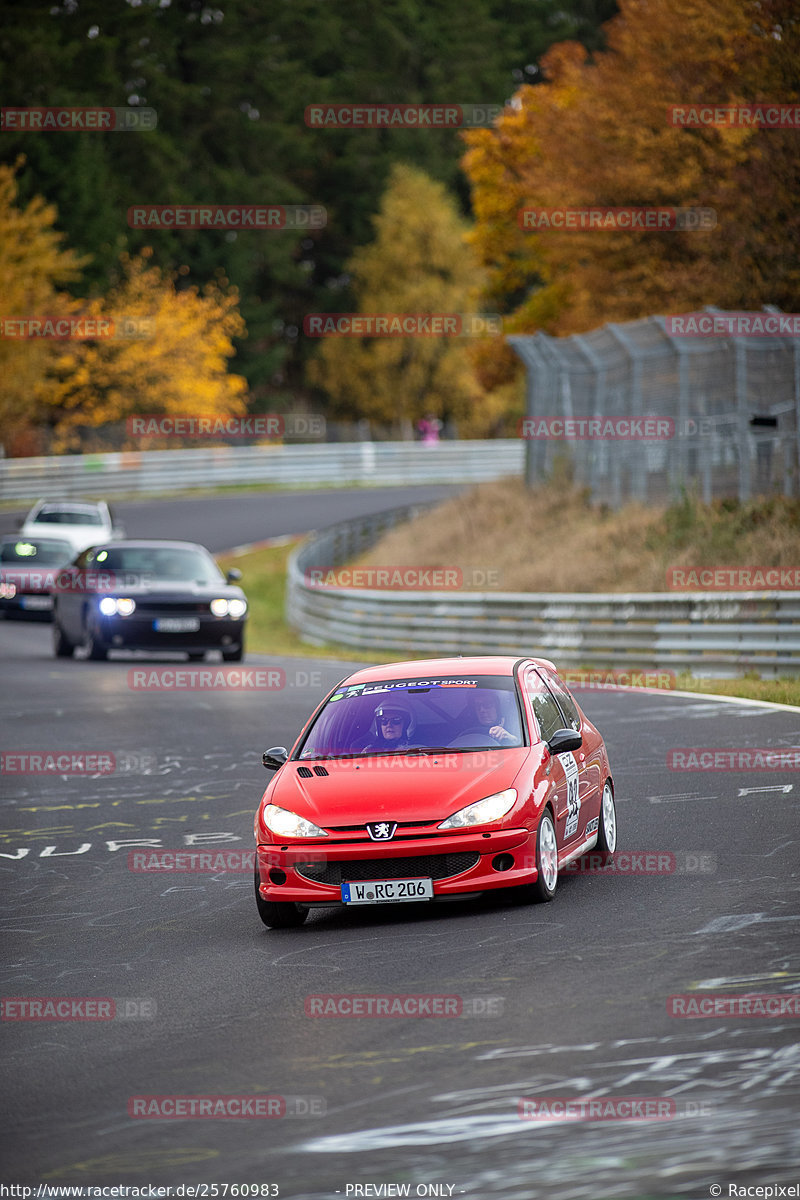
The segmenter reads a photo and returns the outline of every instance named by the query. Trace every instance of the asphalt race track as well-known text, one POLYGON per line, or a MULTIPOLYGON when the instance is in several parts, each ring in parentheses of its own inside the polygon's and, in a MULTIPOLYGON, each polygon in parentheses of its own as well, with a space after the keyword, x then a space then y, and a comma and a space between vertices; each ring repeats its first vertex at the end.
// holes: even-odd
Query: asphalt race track
MULTIPOLYGON (((352 664, 249 656, 244 666, 286 672, 274 690, 137 691, 128 674, 147 660, 119 656, 106 663, 54 660, 48 624, 0 621, 2 751, 112 755, 117 769, 98 776, 2 773, 3 997, 95 997, 115 999, 116 1018, 97 1021, 5 1021, 4 1180, 18 1184, 167 1185, 276 1183, 282 1200, 331 1200, 338 1196, 465 1196, 469 1200, 729 1195, 728 1185, 797 1184, 798 1016, 672 1017, 667 997, 760 994, 798 997, 797 772, 777 770, 673 771, 666 766, 670 749, 800 746, 800 711, 654 693, 578 692, 579 701, 606 736, 616 783, 621 850, 651 852, 670 864, 659 873, 574 874, 561 878, 552 904, 528 907, 500 897, 463 903, 353 911, 317 910, 299 930, 267 931, 256 916, 251 871, 148 874, 128 868, 134 848, 252 850, 252 816, 268 777, 259 762, 263 748, 290 742, 310 709, 352 664), (128 1115, 132 1096, 283 1096, 287 1115, 270 1119, 142 1119, 128 1115), (306 1015, 306 997, 324 994, 460 996, 464 1012, 456 1017, 323 1018, 306 1015), (651 1098, 667 1104, 665 1119, 530 1120, 519 1117, 519 1101, 651 1098)), ((255 520, 242 518, 226 544, 255 540, 255 520)), ((170 508, 161 501, 163 534, 172 535, 170 508)))
MULTIPOLYGON (((375 488, 221 493, 198 497, 178 497, 168 500, 130 500, 112 504, 115 518, 122 523, 128 538, 161 538, 198 541, 214 553, 278 536, 300 534, 341 521, 405 505, 447 498, 460 490, 457 486, 441 484, 375 488)), ((15 533, 30 506, 0 513, 0 535, 15 533)))

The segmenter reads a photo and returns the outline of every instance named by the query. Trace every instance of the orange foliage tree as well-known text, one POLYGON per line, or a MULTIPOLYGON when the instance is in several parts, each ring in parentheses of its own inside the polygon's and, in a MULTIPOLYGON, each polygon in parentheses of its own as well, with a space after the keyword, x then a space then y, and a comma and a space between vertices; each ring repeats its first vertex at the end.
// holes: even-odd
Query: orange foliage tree
POLYGON ((181 272, 172 277, 148 262, 149 250, 134 257, 122 256, 119 276, 105 296, 82 305, 82 315, 108 322, 113 336, 69 342, 62 349, 40 391, 56 452, 84 447, 97 430, 97 446, 102 445, 103 428, 137 414, 215 417, 243 415, 246 411, 246 380, 227 371, 228 360, 234 353, 233 338, 244 335, 245 324, 238 310, 238 294, 224 279, 205 286, 202 293, 195 287, 176 289, 181 272))
MULTIPOLYGON (((507 315, 506 329, 518 332, 541 330, 560 335, 586 331, 610 320, 627 320, 658 312, 677 312, 712 304, 725 308, 753 309, 770 302, 788 311, 796 310, 800 280, 800 160, 797 128, 681 126, 669 123, 669 107, 703 104, 732 106, 775 101, 791 103, 800 97, 800 12, 791 0, 722 0, 711 6, 692 0, 621 0, 620 15, 606 26, 607 49, 591 58, 577 43, 557 44, 542 61, 547 82, 522 88, 495 128, 468 133, 464 168, 471 182, 476 223, 472 241, 489 275, 489 301, 507 315), (516 223, 519 208, 575 208, 628 206, 710 207, 716 214, 716 228, 703 232, 581 230, 525 232, 516 223)), ((480 374, 487 387, 501 381, 514 369, 511 355, 484 347, 480 374)))

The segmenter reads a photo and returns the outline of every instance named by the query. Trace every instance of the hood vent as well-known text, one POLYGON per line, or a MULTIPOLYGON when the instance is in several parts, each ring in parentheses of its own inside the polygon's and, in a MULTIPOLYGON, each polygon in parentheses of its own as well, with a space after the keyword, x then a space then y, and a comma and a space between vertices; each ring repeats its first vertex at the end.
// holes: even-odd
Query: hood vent
POLYGON ((312 771, 308 767, 304 766, 300 766, 297 771, 298 775, 304 778, 312 778, 312 771))
POLYGON ((329 775, 329 771, 323 766, 318 765, 313 768, 315 774, 318 776, 324 777, 329 775))

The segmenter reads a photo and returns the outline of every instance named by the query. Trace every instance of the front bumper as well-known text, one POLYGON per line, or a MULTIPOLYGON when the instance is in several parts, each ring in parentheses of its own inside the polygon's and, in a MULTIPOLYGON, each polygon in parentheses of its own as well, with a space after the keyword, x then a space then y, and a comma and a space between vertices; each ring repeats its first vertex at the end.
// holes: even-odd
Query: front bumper
POLYGON ((135 613, 129 617, 96 615, 94 622, 97 639, 111 649, 176 650, 204 651, 234 649, 242 644, 247 619, 233 620, 229 618, 202 615, 197 616, 198 626, 197 630, 181 631, 160 631, 155 626, 156 620, 171 617, 168 612, 156 615, 139 616, 135 613))
POLYGON ((339 876, 343 882, 351 875, 362 881, 365 874, 374 879, 406 877, 430 877, 412 860, 431 857, 472 855, 477 858, 473 865, 433 882, 434 899, 460 896, 535 882, 537 875, 535 864, 536 832, 519 828, 486 833, 474 832, 404 840, 400 843, 354 842, 259 844, 257 848, 257 861, 261 880, 260 893, 265 900, 316 905, 338 905, 342 903, 339 876), (318 864, 318 872, 337 877, 337 882, 323 882, 305 877, 306 864, 318 864), (409 860, 409 870, 403 870, 403 859, 409 860), (496 864, 500 855, 502 866, 496 864))
POLYGON ((17 591, 14 597, 0 597, 0 613, 9 616, 19 616, 31 619, 52 620, 53 599, 49 592, 35 591, 17 591))

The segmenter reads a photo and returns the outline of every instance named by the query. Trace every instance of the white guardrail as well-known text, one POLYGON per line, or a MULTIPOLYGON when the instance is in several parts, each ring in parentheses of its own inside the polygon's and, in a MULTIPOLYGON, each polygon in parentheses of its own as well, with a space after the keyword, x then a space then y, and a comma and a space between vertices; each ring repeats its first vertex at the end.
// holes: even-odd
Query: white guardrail
POLYGON ((167 493, 191 488, 260 483, 287 486, 326 485, 384 485, 449 482, 477 482, 523 473, 525 444, 519 439, 444 441, 430 445, 414 442, 319 443, 128 452, 0 460, 0 500, 49 498, 100 497, 109 500, 125 494, 167 493))
POLYGON ((800 675, 800 592, 737 593, 549 594, 366 590, 314 586, 309 573, 315 567, 336 567, 360 555, 388 529, 430 506, 415 506, 341 523, 313 536, 291 555, 287 580, 287 617, 294 628, 311 644, 333 643, 355 649, 440 654, 475 653, 508 653, 552 658, 559 667, 681 671, 690 668, 695 675, 725 677, 756 669, 764 677, 800 675))

